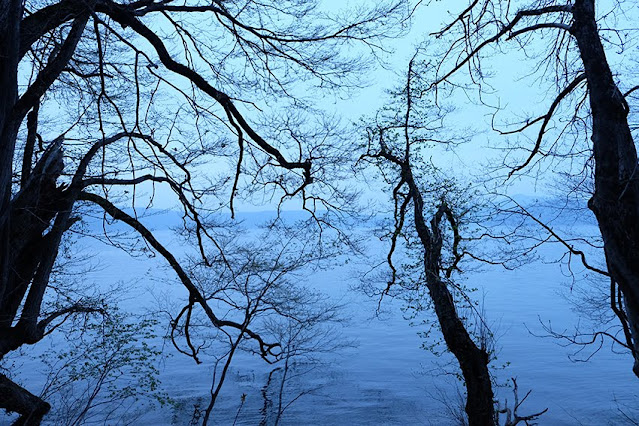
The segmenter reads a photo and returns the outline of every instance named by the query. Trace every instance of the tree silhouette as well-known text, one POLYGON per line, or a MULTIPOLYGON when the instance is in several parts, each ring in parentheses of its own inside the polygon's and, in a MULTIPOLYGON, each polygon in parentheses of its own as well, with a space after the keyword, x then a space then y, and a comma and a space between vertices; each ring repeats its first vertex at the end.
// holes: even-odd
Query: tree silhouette
MULTIPOLYGON (((156 187, 173 194, 182 211, 184 227, 192 231, 204 265, 210 263, 206 248, 213 245, 224 259, 214 232, 205 225, 204 217, 224 208, 235 214, 234 200, 241 196, 251 201, 259 190, 276 203, 298 198, 309 211, 322 202, 324 157, 320 148, 330 128, 309 128, 313 111, 307 99, 360 84, 356 72, 365 69, 380 40, 401 32, 406 14, 402 1, 336 14, 321 9, 318 3, 299 0, 281 2, 225 1, 202 2, 82 0, 38 1, 7 0, 0 5, 0 319, 0 358, 24 345, 35 344, 71 314, 104 310, 98 301, 78 300, 50 313, 42 308, 61 243, 86 209, 101 210, 105 216, 128 225, 150 249, 165 259, 190 294, 189 310, 199 306, 214 328, 239 330, 258 344, 261 357, 271 357, 278 342, 267 342, 245 325, 219 317, 170 248, 157 239, 138 216, 138 204, 152 204, 156 187), (274 120, 269 104, 287 110, 274 120), (136 196, 143 191, 151 192, 143 203, 136 196), (368 49, 351 49, 355 43, 368 49), (293 93, 307 93, 306 99, 293 93)), ((18 424, 37 424, 49 408, 47 403, 0 375, 0 407, 22 414, 18 424)))

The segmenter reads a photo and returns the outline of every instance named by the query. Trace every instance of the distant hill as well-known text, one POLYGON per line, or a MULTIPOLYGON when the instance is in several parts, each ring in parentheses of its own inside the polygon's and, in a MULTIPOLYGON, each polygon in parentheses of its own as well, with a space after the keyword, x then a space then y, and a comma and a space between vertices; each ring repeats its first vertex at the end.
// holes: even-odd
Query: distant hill
MULTIPOLYGON (((579 201, 572 199, 545 197, 535 197, 524 195, 517 195, 512 198, 535 217, 549 225, 556 226, 596 226, 597 223, 593 213, 588 209, 586 200, 579 201)), ((236 212, 235 218, 231 219, 230 212, 213 213, 209 218, 212 222, 221 224, 226 223, 240 224, 245 229, 254 229, 275 219, 278 214, 275 210, 266 210, 250 212, 236 212)), ((138 209, 137 214, 143 224, 151 230, 160 230, 175 227, 179 227, 182 223, 183 212, 175 210, 152 209, 138 209)), ((290 224, 309 219, 309 213, 304 211, 288 211, 279 211, 279 218, 285 223, 290 224)), ((520 215, 503 213, 498 215, 489 210, 487 215, 497 224, 505 225, 520 220, 520 215)), ((85 225, 90 229, 103 229, 103 220, 102 216, 86 214, 82 217, 85 225)), ((360 222, 352 223, 348 226, 366 227, 366 225, 373 226, 388 217, 388 213, 379 213, 364 223, 360 222)), ((123 231, 128 229, 127 225, 120 223, 113 223, 108 217, 109 229, 113 231, 123 231)), ((513 210, 517 208, 514 203, 506 202, 502 208, 513 210)), ((133 215, 132 208, 125 208, 126 212, 133 215)))

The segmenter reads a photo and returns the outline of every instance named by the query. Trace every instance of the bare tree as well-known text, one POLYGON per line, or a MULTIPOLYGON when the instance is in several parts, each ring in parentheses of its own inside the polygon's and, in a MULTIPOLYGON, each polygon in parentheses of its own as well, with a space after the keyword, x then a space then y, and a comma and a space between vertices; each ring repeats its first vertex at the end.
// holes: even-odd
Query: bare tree
POLYGON ((507 400, 503 408, 499 407, 497 411, 496 424, 501 424, 499 418, 499 414, 505 414, 504 426, 515 426, 521 423, 528 425, 533 425, 537 423, 531 423, 549 410, 547 408, 535 414, 521 415, 517 412, 531 393, 529 390, 524 397, 520 400, 518 389, 517 379, 513 378, 511 380, 513 384, 513 392, 514 400, 513 405, 509 408, 507 400))
MULTIPOLYGON (((414 288, 426 287, 447 348, 455 357, 461 371, 466 389, 465 411, 470 425, 489 425, 494 423, 495 416, 492 378, 488 366, 491 360, 492 347, 490 334, 481 315, 475 315, 466 321, 459 313, 459 304, 467 305, 468 295, 454 280, 453 274, 459 271, 460 262, 470 254, 464 247, 463 231, 468 210, 462 204, 454 181, 438 179, 434 169, 421 161, 422 151, 435 144, 445 144, 442 133, 445 112, 428 101, 429 94, 419 73, 424 64, 416 64, 415 57, 409 63, 405 85, 396 95, 400 104, 397 110, 390 108, 389 117, 379 113, 375 125, 368 127, 367 153, 361 158, 377 165, 392 189, 393 211, 387 262, 391 275, 382 295, 387 294, 402 280, 414 288), (413 274, 407 265, 395 266, 394 258, 402 240, 406 241, 406 250, 418 252, 416 266, 418 274, 413 274), (473 338, 467 321, 478 320, 480 332, 473 338)), ((472 302, 467 306, 474 307, 472 302)))
MULTIPOLYGON (((213 328, 238 331, 258 344, 257 352, 265 358, 273 357, 277 342, 267 342, 244 324, 221 318, 170 249, 157 238, 137 215, 141 205, 152 205, 156 189, 172 194, 183 213, 184 227, 192 227, 203 264, 212 264, 204 246, 214 244, 225 262, 214 232, 203 225, 203 217, 215 210, 228 209, 233 216, 238 196, 254 203, 258 189, 260 198, 282 203, 292 199, 300 200, 310 213, 320 206, 334 188, 323 179, 326 165, 322 149, 330 132, 314 132, 294 127, 303 111, 313 112, 308 101, 315 94, 361 84, 355 71, 365 69, 370 53, 380 52, 378 42, 401 31, 407 12, 403 2, 383 3, 371 8, 330 15, 315 2, 296 0, 284 2, 222 1, 204 2, 81 0, 39 1, 7 0, 0 5, 0 331, 0 358, 24 345, 35 344, 72 313, 93 313, 101 307, 76 301, 46 315, 41 311, 61 243, 86 208, 102 210, 104 216, 127 225, 147 249, 165 259, 189 293, 189 309, 200 307, 213 328), (270 106, 287 106, 276 140, 260 136, 260 115, 270 106), (292 95, 306 92, 307 98, 292 95), (366 49, 352 49, 356 43, 366 49)), ((0 374, 0 407, 22 414, 18 424, 38 424, 49 408, 48 404, 0 374)))
POLYGON ((531 145, 516 145, 517 152, 525 153, 517 165, 505 156, 501 166, 508 166, 508 177, 529 171, 543 163, 553 165, 540 172, 545 174, 557 169, 571 174, 576 185, 572 192, 589 193, 588 182, 591 176, 594 182, 588 205, 596 216, 602 236, 610 283, 611 307, 623 326, 625 343, 635 360, 633 371, 639 376, 639 232, 637 226, 639 214, 639 182, 636 177, 637 157, 635 143, 628 120, 630 109, 626 99, 637 88, 612 70, 607 56, 615 49, 623 52, 627 39, 635 39, 635 29, 632 20, 623 31, 624 2, 614 2, 606 6, 594 0, 516 2, 512 1, 476 0, 454 15, 446 26, 432 35, 441 40, 444 53, 438 63, 438 75, 433 86, 461 85, 472 90, 479 89, 480 96, 487 95, 489 76, 486 67, 490 56, 509 46, 526 54, 534 60, 527 77, 553 81, 551 91, 557 93, 542 114, 525 118, 518 123, 510 122, 506 129, 498 129, 502 134, 523 136, 531 145), (609 8, 597 11, 596 6, 609 8))
MULTIPOLYGON (((317 241, 307 230, 309 223, 295 223, 286 227, 280 223, 254 236, 255 241, 238 242, 235 238, 224 245, 224 255, 211 256, 212 266, 208 267, 200 260, 191 267, 196 284, 206 299, 225 319, 242 325, 241 329, 212 329, 206 317, 193 311, 193 303, 189 302, 172 321, 171 338, 177 349, 199 362, 203 355, 215 358, 209 402, 203 412, 202 420, 205 425, 215 418, 214 409, 236 354, 243 351, 260 355, 270 364, 281 366, 288 372, 290 363, 334 350, 339 347, 338 334, 334 328, 339 319, 339 307, 316 290, 307 287, 304 278, 322 268, 328 266, 326 262, 338 255, 341 251, 319 249, 317 241), (261 353, 264 349, 257 338, 275 342, 269 349, 268 357, 261 353)), ((278 419, 286 409, 279 407, 278 419)))
MULTIPOLYGON (((461 281, 463 273, 488 265, 509 269, 515 268, 532 260, 526 258, 531 247, 521 243, 523 224, 495 207, 495 200, 480 192, 469 183, 464 184, 465 174, 457 169, 452 176, 438 165, 437 154, 469 141, 473 130, 453 125, 453 102, 436 101, 437 92, 432 85, 435 69, 430 62, 420 56, 430 48, 423 44, 409 61, 404 84, 389 93, 390 99, 386 107, 378 112, 373 123, 366 127, 365 151, 359 163, 373 165, 381 177, 391 199, 390 217, 382 227, 382 236, 391 244, 384 260, 389 269, 386 287, 379 293, 380 299, 389 295, 403 298, 413 320, 424 310, 433 310, 437 319, 435 325, 426 319, 420 326, 431 327, 419 334, 432 340, 434 329, 442 334, 445 349, 438 352, 439 343, 428 342, 426 347, 437 353, 448 352, 452 354, 459 369, 454 373, 465 385, 464 410, 447 405, 450 414, 464 425, 500 425, 500 407, 496 405, 490 364, 495 360, 495 340, 479 302, 472 297, 472 289, 461 281), (499 226, 508 221, 510 226, 499 226)), ((517 414, 521 404, 516 396, 513 421, 509 416, 508 425, 539 418, 545 411, 527 416, 517 414)), ((518 385, 513 381, 516 395, 518 385)))

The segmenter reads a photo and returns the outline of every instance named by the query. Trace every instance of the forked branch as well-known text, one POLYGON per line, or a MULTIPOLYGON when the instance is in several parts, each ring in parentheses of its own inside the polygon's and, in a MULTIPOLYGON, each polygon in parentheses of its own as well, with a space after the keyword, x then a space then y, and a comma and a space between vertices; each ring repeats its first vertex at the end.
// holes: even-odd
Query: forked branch
POLYGON ((109 201, 95 194, 85 192, 81 192, 79 199, 81 200, 91 202, 99 206, 114 219, 122 221, 138 232, 152 248, 162 255, 177 275, 180 280, 189 292, 190 296, 195 302, 201 306, 211 323, 216 327, 221 329, 227 327, 242 331, 257 342, 260 350, 260 354, 266 361, 271 362, 271 357, 277 357, 278 353, 274 351, 281 346, 279 343, 267 343, 262 339, 260 335, 248 329, 242 324, 231 321, 218 318, 215 314, 205 298, 197 287, 192 281, 173 254, 161 244, 147 228, 139 221, 118 208, 109 201))

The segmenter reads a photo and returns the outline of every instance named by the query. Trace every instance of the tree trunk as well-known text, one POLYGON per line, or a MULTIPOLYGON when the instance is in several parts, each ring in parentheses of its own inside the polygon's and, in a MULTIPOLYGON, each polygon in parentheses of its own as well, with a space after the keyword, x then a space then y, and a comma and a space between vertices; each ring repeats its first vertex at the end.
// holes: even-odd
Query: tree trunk
POLYGON ((10 253, 9 238, 9 222, 13 160, 17 131, 11 119, 11 115, 18 96, 17 74, 18 66, 20 35, 20 23, 22 16, 22 0, 2 0, 0 4, 0 138, 0 299, 2 298, 7 284, 9 273, 9 264, 8 257, 10 253))
POLYGON ((49 412, 50 408, 49 404, 20 386, 16 384, 2 374, 0 374, 0 401, 2 401, 2 408, 22 414, 14 424, 14 426, 22 425, 27 426, 33 426, 40 425, 42 418, 49 412))
POLYGON ((491 377, 488 369, 489 357, 486 351, 478 347, 471 338, 462 322, 457 315, 453 298, 445 284, 437 277, 429 275, 431 278, 427 280, 427 286, 429 290, 447 347, 457 359, 464 378, 467 393, 467 397, 465 410, 468 416, 469 426, 483 426, 494 425, 494 402, 491 377))
POLYGON ((592 137, 595 166, 595 192, 589 203, 589 207, 596 215, 603 239, 606 258, 611 277, 619 286, 623 294, 627 319, 632 339, 632 350, 635 361, 633 371, 639 377, 639 172, 637 168, 637 153, 627 119, 629 109, 624 97, 615 83, 597 30, 594 0, 575 0, 573 12, 574 18, 572 30, 577 42, 587 78, 592 114, 592 137))
POLYGON ((427 287, 434 306, 444 339, 448 348, 457 360, 463 375, 467 393, 465 410, 468 416, 469 426, 494 426, 495 422, 494 399, 492 388, 492 382, 488 368, 490 359, 486 349, 478 347, 467 331, 465 325, 459 317, 456 308, 454 299, 445 281, 441 279, 442 236, 440 226, 440 222, 448 208, 443 201, 435 215, 430 222, 430 229, 424 218, 422 195, 417 186, 407 164, 404 170, 404 178, 407 182, 412 192, 414 199, 414 207, 415 227, 424 248, 424 267, 427 287))

